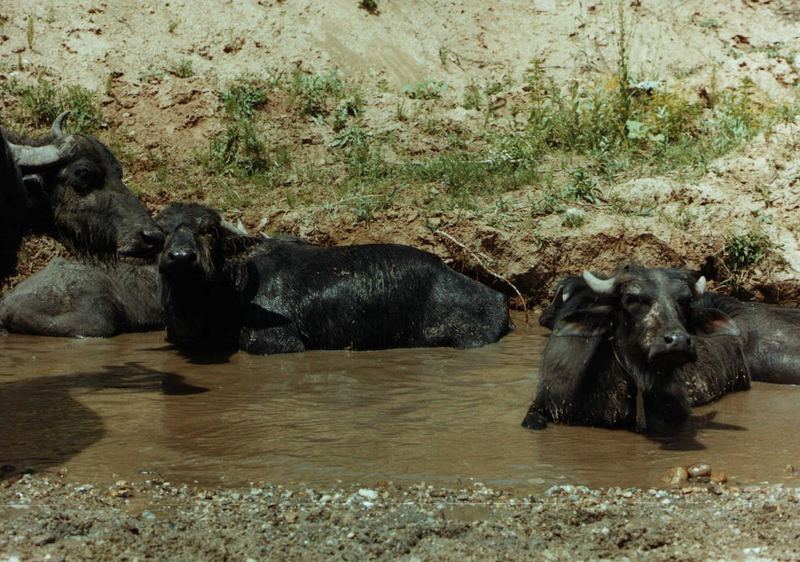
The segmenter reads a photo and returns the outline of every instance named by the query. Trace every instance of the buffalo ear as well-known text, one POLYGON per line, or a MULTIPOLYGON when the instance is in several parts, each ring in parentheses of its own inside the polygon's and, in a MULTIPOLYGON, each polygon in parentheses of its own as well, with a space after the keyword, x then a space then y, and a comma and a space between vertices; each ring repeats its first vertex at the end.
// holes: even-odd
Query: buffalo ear
POLYGON ((692 311, 692 323, 696 332, 703 335, 722 335, 737 336, 741 335, 741 331, 738 325, 730 316, 715 308, 705 308, 692 311))
POLYGON ((237 258, 248 252, 250 248, 264 241, 262 238, 242 234, 231 229, 226 228, 222 228, 222 247, 225 258, 237 258))
POLYGON ((553 335, 558 336, 568 336, 589 337, 603 334, 608 332, 612 328, 614 317, 614 310, 611 306, 605 305, 600 305, 574 311, 567 314, 563 317, 558 319, 554 322, 553 335))

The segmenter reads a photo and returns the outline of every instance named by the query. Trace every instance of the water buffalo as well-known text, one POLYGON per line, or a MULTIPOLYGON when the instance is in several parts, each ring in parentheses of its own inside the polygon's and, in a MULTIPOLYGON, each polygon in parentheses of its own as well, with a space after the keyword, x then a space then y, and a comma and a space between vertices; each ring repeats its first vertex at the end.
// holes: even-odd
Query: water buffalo
POLYGON ((677 426, 687 418, 691 407, 712 401, 729 392, 749 388, 751 378, 738 323, 704 296, 705 278, 694 281, 688 273, 673 269, 648 269, 632 266, 617 269, 609 279, 599 279, 586 271, 583 278, 569 277, 558 288, 554 301, 543 316, 542 323, 553 330, 542 357, 537 395, 523 422, 523 426, 534 429, 545 428, 548 420, 562 423, 614 427, 632 427, 661 431, 677 426))
POLYGON ((18 249, 26 229, 27 209, 27 199, 20 171, 14 160, 10 145, 6 141, 3 132, 0 128, 0 279, 12 274, 16 269, 18 249))
POLYGON ((692 306, 718 309, 733 319, 741 331, 740 340, 751 377, 755 381, 785 384, 800 384, 800 325, 800 309, 753 302, 742 302, 729 296, 708 292, 692 306))
POLYGON ((39 142, 23 138, 7 130, 3 131, 8 142, 7 147, 23 177, 28 203, 26 222, 31 231, 53 236, 79 256, 135 257, 155 255, 163 245, 164 235, 150 217, 142 204, 123 183, 121 165, 109 149, 94 136, 79 134, 66 134, 62 127, 69 112, 64 112, 54 121, 49 138, 39 142))
POLYGON ((164 326, 160 295, 158 271, 154 263, 130 263, 123 261, 79 261, 56 258, 41 271, 22 281, 0 301, 0 325, 6 330, 13 333, 68 337, 109 337, 120 333, 160 329, 164 326))
POLYGON ((437 256, 405 246, 384 244, 356 246, 323 247, 283 240, 266 240, 246 236, 222 226, 218 213, 200 205, 175 204, 165 209, 157 220, 168 236, 159 260, 168 340, 183 349, 240 349, 257 354, 296 352, 311 349, 350 349, 359 350, 422 346, 475 347, 496 341, 510 330, 510 320, 504 296, 448 268, 437 256))
POLYGON ((25 189, 26 209, 19 215, 25 218, 24 228, 54 236, 79 257, 79 261, 56 259, 44 269, 21 283, 0 301, 0 325, 10 332, 58 336, 110 336, 121 332, 152 329, 163 327, 157 271, 153 260, 163 244, 164 236, 143 205, 122 182, 122 167, 110 150, 97 139, 88 135, 66 135, 62 127, 67 114, 63 113, 54 122, 49 139, 41 142, 27 141, 6 131, 9 141, 5 146, 21 172, 25 189))

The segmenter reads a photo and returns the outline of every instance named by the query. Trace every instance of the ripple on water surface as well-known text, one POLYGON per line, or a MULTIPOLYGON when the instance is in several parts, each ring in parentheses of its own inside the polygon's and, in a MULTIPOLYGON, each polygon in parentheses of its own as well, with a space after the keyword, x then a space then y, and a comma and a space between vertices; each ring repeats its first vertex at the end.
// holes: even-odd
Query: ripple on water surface
POLYGON ((535 489, 562 482, 602 486, 659 485, 662 473, 671 467, 704 461, 742 482, 787 480, 786 464, 800 465, 800 388, 762 384, 695 411, 693 431, 670 442, 659 442, 625 431, 556 426, 535 433, 519 426, 534 391, 539 357, 545 341, 544 331, 518 320, 518 329, 499 343, 475 350, 407 349, 367 352, 313 352, 262 357, 238 353, 222 363, 194 364, 164 344, 162 333, 130 334, 106 340, 77 340, 9 335, 0 340, 0 410, 5 418, 0 430, 0 463, 39 469, 66 467, 75 479, 138 478, 142 472, 155 472, 174 482, 243 484, 252 481, 312 484, 412 480, 457 486, 476 480, 492 484, 535 489))

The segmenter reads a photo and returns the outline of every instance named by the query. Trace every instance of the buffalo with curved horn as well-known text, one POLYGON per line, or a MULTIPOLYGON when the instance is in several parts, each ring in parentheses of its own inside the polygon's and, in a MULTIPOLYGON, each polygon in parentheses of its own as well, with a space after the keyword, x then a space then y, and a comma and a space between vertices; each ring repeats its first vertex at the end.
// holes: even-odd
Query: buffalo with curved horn
POLYGON ((139 200, 134 196, 123 182, 121 165, 108 148, 94 136, 82 134, 66 134, 64 124, 70 112, 63 112, 54 120, 49 138, 42 143, 28 139, 4 130, 8 143, 8 148, 21 175, 26 189, 28 225, 34 232, 51 235, 63 243, 75 253, 84 256, 152 256, 157 254, 163 244, 164 237, 139 200))

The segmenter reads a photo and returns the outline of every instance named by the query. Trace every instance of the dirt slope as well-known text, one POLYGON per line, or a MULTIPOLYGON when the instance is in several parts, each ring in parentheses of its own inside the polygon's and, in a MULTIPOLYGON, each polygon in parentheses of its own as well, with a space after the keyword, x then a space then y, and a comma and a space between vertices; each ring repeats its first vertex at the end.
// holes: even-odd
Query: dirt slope
MULTIPOLYGON (((374 15, 359 7, 357 0, 214 1, 208 0, 168 2, 9 0, 0 9, 0 81, 46 76, 63 83, 77 83, 101 93, 108 138, 121 139, 142 151, 132 170, 135 179, 153 173, 152 154, 189 157, 223 128, 217 89, 236 75, 286 71, 299 63, 306 69, 324 71, 333 68, 363 84, 376 110, 365 118, 378 128, 388 120, 403 86, 427 79, 443 80, 454 100, 472 80, 519 79, 533 58, 541 59, 547 72, 561 81, 613 71, 616 61, 620 3, 609 1, 515 0, 501 3, 436 0, 383 0, 374 15), (194 76, 181 79, 167 72, 171 66, 190 61, 194 76)), ((618 185, 614 194, 631 209, 625 214, 594 210, 581 228, 564 228, 561 216, 529 217, 526 204, 511 205, 518 222, 490 226, 484 218, 461 212, 430 216, 400 207, 377 213, 374 221, 353 223, 282 205, 239 210, 246 223, 291 231, 321 242, 395 241, 415 244, 440 253, 458 266, 513 294, 511 288, 488 271, 504 276, 533 301, 546 298, 556 277, 585 268, 609 269, 621 260, 634 259, 652 265, 682 265, 718 277, 720 252, 732 224, 739 230, 762 226, 778 249, 776 256, 746 278, 744 286, 755 297, 797 303, 800 260, 797 226, 800 124, 786 126, 709 166, 705 176, 689 181, 667 177, 644 178, 618 185), (431 231, 434 222, 444 234, 431 231)), ((677 4, 651 0, 625 2, 624 26, 631 32, 630 66, 632 75, 642 80, 680 81, 683 86, 700 90, 712 82, 719 88, 736 88, 749 81, 773 100, 797 96, 800 6, 791 0, 688 0, 677 4)), ((300 133, 285 140, 294 151, 314 150, 300 133)), ((290 129, 275 111, 275 137, 290 129)), ((444 119, 465 119, 456 103, 444 119)), ((166 192, 149 201, 156 207, 171 197, 166 192)), ((525 192, 509 194, 512 201, 525 201, 525 192)), ((467 113, 466 126, 478 118, 467 113)), ((194 198, 204 199, 202 184, 194 198)))

